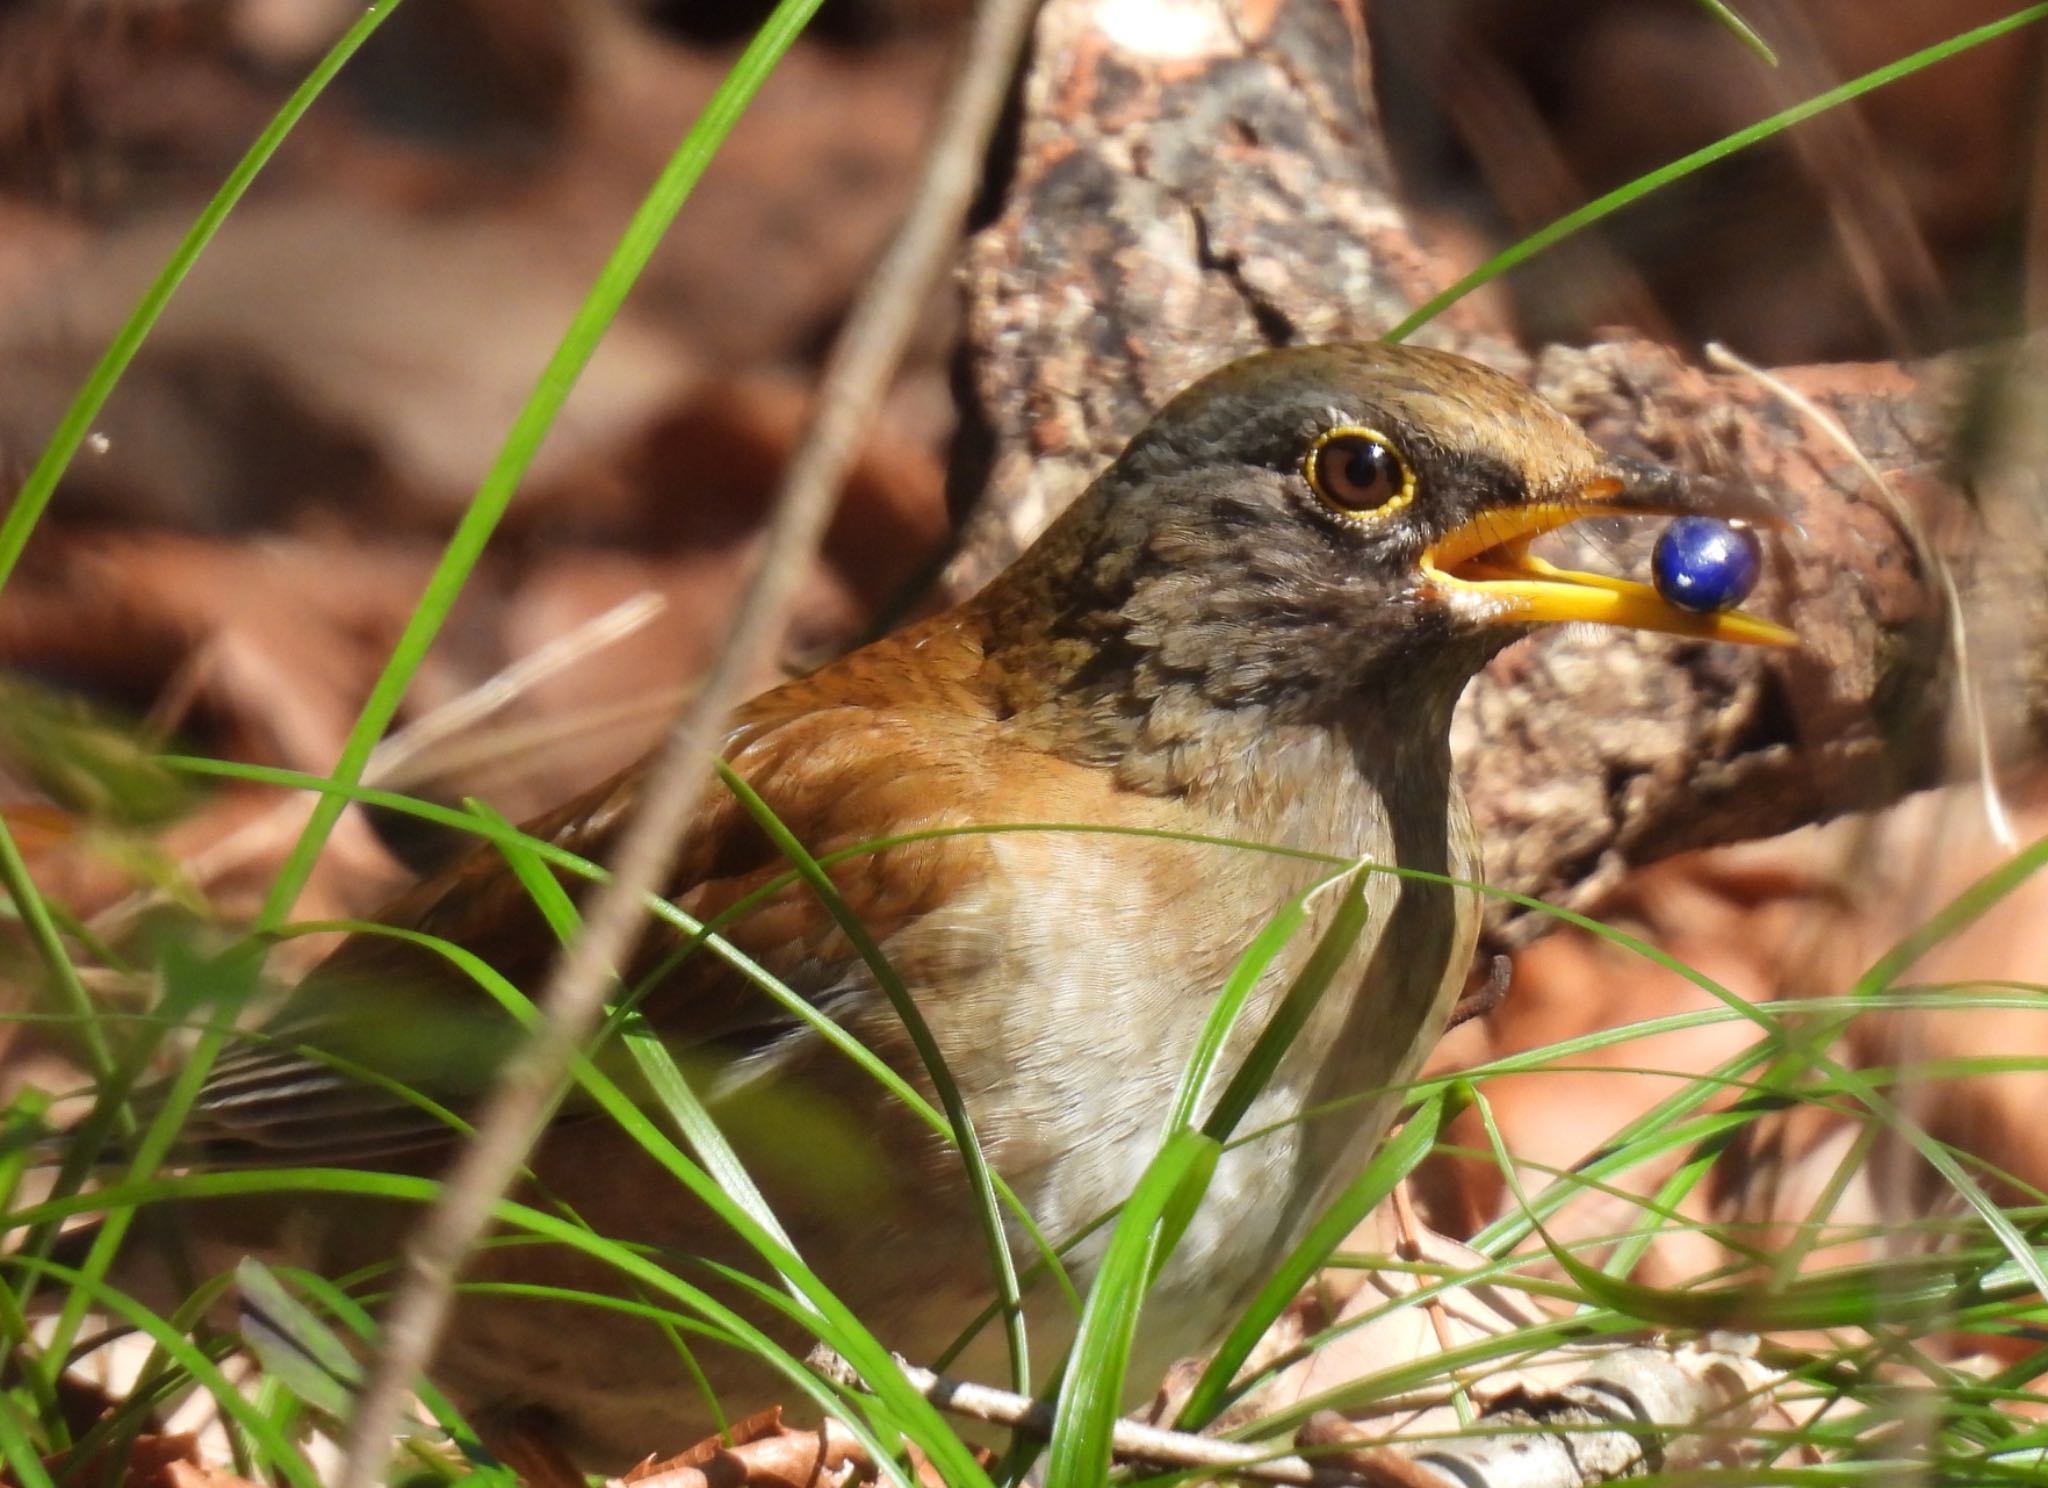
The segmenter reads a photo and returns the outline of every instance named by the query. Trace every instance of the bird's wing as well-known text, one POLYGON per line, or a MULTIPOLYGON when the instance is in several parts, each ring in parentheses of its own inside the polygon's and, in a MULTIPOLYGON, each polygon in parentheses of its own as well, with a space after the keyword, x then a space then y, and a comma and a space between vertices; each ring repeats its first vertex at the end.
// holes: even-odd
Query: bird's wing
MULTIPOLYGON (((520 1029, 458 965, 419 942, 358 932, 312 973, 255 1041, 221 1060, 187 1128, 193 1148, 214 1164, 286 1162, 365 1165, 447 1141, 452 1131, 443 1110, 460 1116, 484 1091, 520 1029)), ((975 719, 956 710, 882 709, 804 697, 739 729, 729 760, 812 854, 823 857, 887 837, 971 824, 997 775, 975 719)), ((871 985, 856 949, 810 888, 784 883, 790 865, 732 795, 714 784, 682 843, 669 897, 699 920, 742 911, 720 930, 733 946, 802 997, 828 1006, 835 994, 871 985)), ((701 946, 675 965, 685 937, 660 924, 646 934, 624 985, 653 977, 643 1009, 672 1049, 732 1060, 789 1035, 797 1020, 722 958, 701 946)), ((537 994, 559 949, 554 935, 495 849, 486 843, 393 906, 382 920, 454 943, 475 954, 529 996, 537 994)), ((950 895, 971 893, 992 870, 985 840, 957 834, 846 857, 828 871, 872 936, 895 953, 907 931, 950 895)), ((527 829, 603 863, 632 807, 633 786, 614 782, 527 829)))

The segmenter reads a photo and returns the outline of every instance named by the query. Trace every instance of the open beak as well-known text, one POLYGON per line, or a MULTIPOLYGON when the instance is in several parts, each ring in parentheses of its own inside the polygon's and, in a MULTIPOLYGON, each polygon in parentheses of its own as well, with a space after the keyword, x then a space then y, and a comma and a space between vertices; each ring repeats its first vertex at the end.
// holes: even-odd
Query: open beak
POLYGON ((1527 548, 1539 535, 1591 517, 1702 515, 1759 527, 1786 528, 1794 525, 1762 498, 1729 485, 1638 462, 1615 460, 1608 471, 1567 498, 1485 511, 1442 537, 1421 556, 1425 580, 1433 589, 1477 605, 1488 618, 1507 624, 1584 621, 1741 644, 1795 646, 1799 639, 1786 628, 1739 610, 1704 614, 1672 605, 1648 585, 1608 576, 1563 569, 1531 555, 1527 548))

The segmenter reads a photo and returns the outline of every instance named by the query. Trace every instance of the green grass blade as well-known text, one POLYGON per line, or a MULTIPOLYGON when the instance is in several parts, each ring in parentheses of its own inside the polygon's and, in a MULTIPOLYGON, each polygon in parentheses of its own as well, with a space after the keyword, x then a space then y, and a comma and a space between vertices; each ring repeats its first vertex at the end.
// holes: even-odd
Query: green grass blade
POLYGON ((166 261, 73 400, 0 525, 0 587, 4 587, 66 469, 90 433, 92 423, 193 264, 293 128, 353 54, 397 7, 399 0, 374 0, 294 91, 232 171, 166 261))
POLYGON ((1165 1127, 1168 1135, 1192 1126, 1206 1096, 1225 1045, 1251 991, 1285 945, 1307 924, 1309 902, 1333 879, 1326 877, 1281 906, 1241 953, 1218 996, 1180 1078, 1165 1127))
POLYGON ((1087 1298, 1069 1364, 1061 1382, 1046 1482, 1065 1488, 1105 1488, 1112 1460, 1111 1437, 1118 1416, 1140 1310, 1149 1283, 1161 1261, 1168 1212, 1188 1209, 1190 1192, 1197 1202, 1220 1156, 1220 1145, 1200 1131, 1184 1130, 1167 1139, 1126 1202, 1087 1298))
MULTIPOLYGON (((338 781, 357 784, 375 746, 389 726, 413 678, 515 494, 533 458, 603 336, 694 187, 751 100, 822 0, 781 0, 718 87, 640 205, 547 364, 457 526, 345 742, 332 774, 338 781)), ((259 929, 273 929, 286 919, 345 803, 339 795, 322 795, 270 888, 257 921, 259 929)))
MULTIPOLYGON (((241 1393, 210 1358, 187 1337, 185 1329, 156 1316, 151 1310, 81 1269, 70 1268, 51 1261, 8 1256, 4 1263, 31 1266, 64 1283, 72 1295, 84 1297, 84 1306, 100 1308, 149 1338, 154 1346, 214 1397, 223 1412, 260 1443, 267 1457, 293 1488, 319 1488, 319 1478, 307 1461, 241 1393)), ((129 1213, 136 1203, 111 1198, 129 1213)))
POLYGON ((68 952, 48 905, 31 879, 26 862, 4 820, 0 818, 0 886, 11 901, 57 995, 57 1006, 76 1020, 71 1028, 87 1069, 100 1083, 111 1080, 116 1063, 96 1014, 97 1010, 68 952))
MULTIPOLYGON (((717 932, 799 880, 793 868, 702 924, 659 895, 648 896, 646 909, 682 934, 685 944, 650 975, 667 976, 689 955, 706 948, 866 1073, 931 1129, 950 1142, 958 1142, 953 1125, 923 1095, 839 1025, 795 993, 717 932)), ((551 842, 499 826, 484 817, 395 793, 292 770, 185 756, 162 756, 165 765, 192 773, 308 791, 391 810, 525 852, 553 867, 598 884, 611 881, 607 870, 551 842)), ((826 866, 896 846, 943 837, 1022 831, 1063 831, 1094 835, 1121 831, 1082 824, 1027 824, 1011 826, 934 829, 843 849, 818 861, 826 866)), ((1078 1316, 1082 1302, 1050 1241, 1000 1175, 992 1175, 999 1195, 1037 1249, 1042 1262, 1078 1316)), ((1212 846, 1252 846, 1218 838, 1142 832, 1212 846)), ((297 926, 294 932, 323 927, 353 932, 370 927, 361 922, 322 922, 297 926)), ((1273 848, 1283 856, 1322 862, 1323 856, 1273 848)))
MULTIPOLYGON (((375 1322, 370 1313, 343 1289, 319 1274, 293 1266, 274 1270, 273 1277, 282 1286, 286 1281, 307 1295, 356 1338, 366 1343, 375 1337, 375 1322)), ((422 1405, 438 1425, 472 1462, 480 1463, 485 1455, 479 1437, 441 1392, 428 1381, 421 1381, 417 1392, 422 1405)), ((507 1471, 502 1479, 489 1476, 482 1477, 477 1488, 494 1488, 499 1481, 511 1486, 512 1477, 507 1471)))
MULTIPOLYGON (((132 1442, 147 1430, 188 1382, 194 1384, 165 1350, 151 1347, 125 1397, 80 1436, 73 1450, 77 1460, 126 1461, 132 1442)), ((228 1278, 216 1277, 198 1286, 165 1320, 170 1331, 192 1340, 209 1358, 224 1359, 231 1350, 228 1340, 205 1329, 204 1320, 228 1289, 228 1278)), ((235 1432, 229 1441, 239 1472, 245 1472, 249 1460, 247 1433, 235 1432)))
MULTIPOLYGON (((1642 1205, 1650 1214, 1675 1217, 1684 1198, 1705 1179, 1726 1153, 1727 1139, 1718 1133, 1716 1139, 1697 1144, 1668 1179, 1642 1205)), ((1605 1275, 1625 1279, 1648 1252, 1661 1232, 1652 1227, 1619 1241, 1601 1269, 1605 1275)))
MULTIPOLYGON (((1719 1289, 1700 1286, 1658 1288, 1622 1280, 1581 1261, 1538 1224, 1531 1224, 1537 1237, 1567 1276, 1593 1303, 1619 1315, 1662 1326, 1702 1330, 1732 1327, 1747 1329, 1869 1328, 1906 1318, 1946 1319, 1962 1295, 1962 1287, 1973 1268, 1966 1258, 1952 1255, 1896 1257, 1868 1266, 1839 1268, 1812 1278, 1798 1278, 1776 1292, 1750 1281, 1719 1289)), ((1527 1209, 1511 1155, 1486 1101, 1477 1102, 1497 1162, 1517 1203, 1527 1209)))
MULTIPOLYGON (((424 1205, 439 1198, 439 1184, 427 1178, 352 1169, 279 1169, 193 1173, 121 1182, 97 1193, 33 1205, 16 1216, 24 1224, 41 1224, 106 1207, 132 1211, 144 1205, 250 1195, 273 1197, 292 1192, 350 1194, 424 1205)), ((513 1200, 500 1200, 492 1213, 498 1224, 590 1257, 653 1292, 671 1298, 725 1332, 825 1410, 838 1412, 841 1402, 814 1374, 742 1316, 632 1247, 596 1234, 582 1225, 513 1200)), ((812 1301, 830 1303, 807 1319, 825 1341, 852 1364, 901 1428, 925 1448, 948 1483, 967 1488, 989 1488, 986 1474, 929 1402, 910 1385, 892 1359, 793 1257, 781 1262, 802 1281, 812 1301)), ((847 1423, 896 1482, 905 1482, 893 1458, 856 1420, 847 1423)), ((701 1177, 692 1187, 698 1198, 716 1207, 721 1196, 701 1177)), ((0 1266, 27 1264, 23 1257, 0 1255, 0 1266)), ((167 1333, 184 1350, 190 1350, 179 1329, 167 1333)), ((744 1235, 759 1248, 773 1245, 763 1237, 744 1235)))
MULTIPOLYGON (((1806 1206, 1797 1234, 1771 1261, 1770 1269, 1773 1282, 1782 1287, 1807 1268, 1812 1253, 1822 1242, 1827 1221, 1834 1216, 1853 1183, 1865 1173, 1880 1133, 1874 1124, 1864 1123, 1856 1132, 1819 1193, 1806 1206)), ((1627 1273, 1608 1267, 1610 1274, 1622 1275, 1627 1273)))
MULTIPOLYGON (((1020 833, 1053 833, 1081 836, 1112 836, 1229 849, 1345 869, 1356 869, 1356 859, 1280 844, 1195 832, 1071 821, 1022 821, 936 827, 879 838, 835 850, 817 860, 825 867, 907 845, 964 836, 996 836, 1020 833)), ((190 774, 277 786, 386 807, 431 823, 483 837, 492 837, 492 830, 472 814, 394 792, 291 769, 187 755, 165 754, 153 757, 165 767, 190 774)), ((583 863, 585 872, 595 872, 584 860, 540 839, 528 838, 531 847, 549 861, 566 866, 583 863)), ((1465 888, 1464 882, 1417 871, 1375 866, 1370 870, 1408 875, 1465 888)), ((778 892, 797 878, 793 869, 785 879, 772 882, 759 894, 778 892)), ((1528 904, 1548 912, 1552 907, 1531 899, 1528 904)), ((1473 885, 1512 900, 1517 896, 1473 885)))
POLYGON ((1850 995, 1860 1002, 1886 989, 1936 946, 1953 937, 1998 904, 2048 864, 2048 836, 2034 842, 1984 874, 1888 950, 1855 983, 1850 995))
POLYGON ((1350 884, 1343 888, 1335 915, 1238 1070, 1236 1071, 1201 1128, 1218 1144, 1228 1141, 1275 1071, 1357 943, 1370 915, 1365 895, 1366 873, 1361 870, 1350 884))
MULTIPOLYGON (((20 1182, 33 1162, 33 1148, 47 1131, 46 1115, 53 1102, 52 1096, 31 1086, 18 1092, 0 1117, 0 1235, 5 1235, 12 1225, 3 1219, 15 1208, 20 1182)), ((61 1441, 63 1416, 53 1381, 57 1371, 42 1364, 42 1354, 31 1338, 23 1300, 6 1287, 0 1287, 0 1332, 25 1388, 34 1396, 38 1419, 53 1424, 52 1437, 61 1441)), ((39 1256, 46 1252, 33 1245, 24 1248, 39 1256)), ((54 1226, 44 1232, 54 1238, 54 1226)))
POLYGON ((1384 339, 1398 343, 1476 289, 1509 272, 1558 243, 1650 193, 1818 115, 1963 52, 1996 40, 2048 16, 2048 4, 2036 4, 1898 59, 1731 134, 1601 196, 1512 245, 1435 296, 1387 332, 1384 339))
POLYGON ((1440 1093, 1424 1102, 1332 1204, 1245 1309, 1198 1379, 1176 1422, 1176 1429, 1195 1432, 1207 1426, 1227 1402, 1230 1386, 1265 1333, 1335 1253, 1346 1237, 1432 1150, 1444 1124, 1467 1099, 1462 1089, 1440 1093))
POLYGON ((245 1318, 241 1334, 269 1378, 279 1381, 293 1396, 334 1420, 346 1420, 353 1407, 354 1394, 361 1381, 361 1364, 324 1321, 289 1293, 274 1274, 251 1255, 236 1266, 236 1283, 247 1309, 253 1309, 255 1318, 245 1318))
MULTIPOLYGON (((662 1106, 698 1163, 727 1196, 793 1254, 797 1248, 662 1041, 637 1011, 611 1012, 593 1047, 615 1028, 652 1097, 662 1106)), ((468 808, 509 835, 499 843, 499 849, 564 946, 581 930, 581 916, 564 887, 510 822, 480 801, 471 800, 468 808)), ((690 1374, 720 1437, 730 1436, 729 1415, 687 1341, 665 1322, 660 1324, 690 1374)), ((808 1306, 799 1291, 785 1280, 793 1296, 808 1306)))
MULTIPOLYGON (((65 946, 49 907, 29 875, 27 865, 4 821, 0 819, 0 886, 8 895, 56 993, 56 1007, 105 1100, 67 1145, 52 1186, 59 1192, 74 1192, 84 1181, 105 1137, 113 1132, 132 1133, 134 1124, 99 1013, 65 946)), ((23 1248, 39 1256, 47 1254, 56 1237, 52 1229, 29 1234, 23 1248)), ((21 1285, 33 1289, 40 1274, 24 1271, 21 1285)), ((35 1388, 54 1388, 54 1375, 45 1375, 35 1388)), ((63 1430, 62 1416, 49 1418, 61 1441, 63 1430)), ((25 1293, 9 1301, 26 1309, 31 1298, 25 1293)), ((59 1339, 68 1338, 68 1333, 60 1327, 59 1339)))
MULTIPOLYGON (((1750 1004, 1701 972, 1639 938, 1576 913, 1515 894, 1495 891, 1496 897, 1542 911, 1563 922, 1581 927, 1687 980, 1758 1026, 1780 1055, 1772 1078, 1788 1084, 1795 1066, 1808 1065, 1823 1072, 1875 1116, 1885 1121, 1948 1182, 2023 1269, 2027 1270, 2043 1293, 2048 1295, 2048 1268, 2002 1211, 1957 1162, 1952 1152, 1875 1090, 1872 1082, 1827 1056, 1810 1037, 1803 1039, 1788 1031, 1786 1019, 1768 1007, 1750 1004)), ((2003 869, 1987 876, 1977 887, 1987 894, 2007 891, 2016 878, 2003 869)), ((2032 853, 2019 855, 2033 869, 2032 853)), ((2048 849, 2047 840, 2036 849, 2048 849)), ((2048 5, 2038 10, 2048 15, 2048 5)))
MULTIPOLYGON (((696 1160, 727 1195, 792 1252, 796 1247, 664 1044, 638 1013, 610 1018, 652 1094, 660 1101, 696 1160)), ((512 823, 480 801, 467 802, 472 811, 511 835, 499 841, 499 850, 564 946, 580 932, 583 920, 566 889, 537 855, 513 839, 519 835, 512 823)))
MULTIPOLYGON (((807 1322, 819 1339, 851 1363, 874 1392, 923 1429, 916 1438, 950 1474, 948 1481, 973 1484, 987 1481, 957 1437, 908 1381, 890 1354, 787 1245, 723 1192, 715 1181, 671 1140, 588 1057, 579 1055, 572 1066, 575 1079, 603 1113, 714 1216, 740 1236, 807 1306, 807 1322)), ((362 931, 402 939, 444 957, 529 1023, 536 1015, 532 1005, 501 973, 466 948, 440 938, 393 926, 369 925, 362 931)), ((578 1227, 577 1247, 602 1246, 624 1257, 626 1249, 578 1227)), ((547 1225, 537 1232, 557 1236, 570 1222, 546 1215, 547 1225)), ((615 1259, 612 1264, 638 1278, 642 1261, 636 1254, 630 1264, 615 1259)), ((521 1213, 538 1213, 518 1204, 521 1213)))
POLYGON ((898 1016, 936 1090, 951 1125, 989 1257, 997 1298, 1001 1301, 1013 1391, 1030 1394, 1030 1361, 1018 1275, 999 1210, 994 1182, 964 1098, 920 1009, 883 951, 822 866, 751 787, 722 760, 716 766, 722 782, 827 909, 842 932, 847 935, 898 1016))
MULTIPOLYGON (((693 1161, 647 1121, 644 1112, 586 1055, 578 1055, 571 1068, 572 1079, 653 1158, 694 1188, 699 1180, 712 1181, 693 1161)), ((365 922, 356 927, 357 934, 382 936, 417 945, 452 963, 526 1027, 531 1028, 539 1016, 532 1002, 495 968, 464 947, 421 931, 365 922)), ((780 1246, 787 1246, 778 1224, 762 1222, 723 1201, 713 1206, 713 1213, 729 1222, 744 1218, 738 1229, 755 1223, 780 1246)))
POLYGON ((1628 1124, 1564 1176, 1528 1199, 1519 1212, 1508 1214, 1484 1228, 1468 1243, 1488 1255, 1504 1255, 1532 1235, 1537 1221, 1551 1216, 1589 1185, 1653 1160, 1673 1147, 1712 1142, 1754 1121, 1759 1113, 1755 1109, 1715 1113, 1695 1118, 1693 1114, 1716 1099, 1724 1082, 1770 1061, 1772 1049, 1762 1044, 1734 1054, 1713 1072, 1715 1078, 1694 1080, 1628 1124))
POLYGON ((0 1462, 6 1465, 10 1482, 18 1488, 56 1488, 42 1463, 40 1455, 35 1449, 30 1417, 11 1393, 0 1392, 0 1462))
POLYGON ((1619 1279, 1555 1246, 1552 1256, 1575 1284, 1597 1305, 1650 1325, 1708 1331, 1716 1329, 1771 1330, 1866 1327, 1946 1320, 1967 1293, 1963 1290, 1966 1268, 1951 1259, 1917 1258, 1880 1267, 1841 1269, 1792 1282, 1776 1292, 1754 1285, 1660 1288, 1619 1279))
MULTIPOLYGON (((167 1004, 210 1007, 203 1031, 170 1086, 158 1111, 137 1140, 126 1174, 133 1180, 155 1173, 171 1151, 216 1056, 230 1035, 236 1016, 256 987, 259 961, 246 948, 207 962, 185 957, 167 957, 164 966, 167 1004)), ((91 1299, 110 1270, 135 1216, 135 1210, 110 1203, 78 1274, 80 1281, 65 1297, 49 1348, 49 1366, 56 1369, 68 1352, 91 1299)))
POLYGON ((1723 0, 1698 0, 1702 7, 1762 60, 1773 67, 1779 65, 1779 59, 1774 50, 1752 26, 1723 0))

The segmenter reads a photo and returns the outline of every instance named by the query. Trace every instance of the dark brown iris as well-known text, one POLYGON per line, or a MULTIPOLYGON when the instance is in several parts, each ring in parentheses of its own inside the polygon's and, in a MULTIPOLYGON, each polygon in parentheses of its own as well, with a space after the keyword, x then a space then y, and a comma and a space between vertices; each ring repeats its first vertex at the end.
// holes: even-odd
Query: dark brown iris
POLYGON ((1341 512, 1352 515, 1375 514, 1412 496, 1412 483, 1407 467, 1384 437, 1364 430, 1339 430, 1321 439, 1309 455, 1307 474, 1311 485, 1325 502, 1341 512))

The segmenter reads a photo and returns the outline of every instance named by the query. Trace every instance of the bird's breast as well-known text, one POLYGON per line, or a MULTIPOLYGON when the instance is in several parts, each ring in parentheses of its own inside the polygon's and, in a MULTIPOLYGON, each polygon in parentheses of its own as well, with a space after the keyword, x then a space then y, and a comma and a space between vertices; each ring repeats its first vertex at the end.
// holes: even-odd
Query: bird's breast
MULTIPOLYGON (((1307 916, 1262 970, 1226 1044, 1210 1089, 1227 1084, 1330 925, 1346 882, 1331 863, 1303 859, 1301 849, 1365 860, 1366 925, 1294 1045, 1238 1129, 1269 1134, 1224 1154, 1207 1199, 1160 1284, 1161 1346, 1193 1350, 1295 1240, 1324 1194, 1353 1173, 1385 1129, 1465 979, 1478 918, 1470 892, 1371 869, 1395 866, 1466 879, 1476 875, 1469 827, 1446 771, 1391 781, 1388 793, 1358 773, 1335 767, 1315 777, 1278 810, 1203 812, 1176 801, 1119 810, 1123 826, 1214 841, 1052 830, 991 837, 993 866, 984 903, 952 905, 949 939, 972 933, 990 955, 982 969, 948 992, 942 1037, 964 1088, 978 1092, 974 1120, 992 1159, 1055 1241, 1077 1233, 1128 1197, 1157 1151, 1174 1094, 1222 989, 1272 918, 1308 893, 1307 916), (1337 1114, 1303 1123, 1304 1110, 1336 1102, 1337 1114)), ((1071 1258, 1084 1283, 1108 1239, 1103 1228, 1071 1258)))

